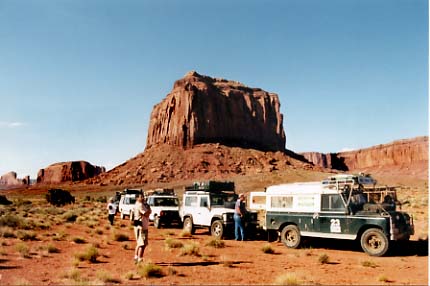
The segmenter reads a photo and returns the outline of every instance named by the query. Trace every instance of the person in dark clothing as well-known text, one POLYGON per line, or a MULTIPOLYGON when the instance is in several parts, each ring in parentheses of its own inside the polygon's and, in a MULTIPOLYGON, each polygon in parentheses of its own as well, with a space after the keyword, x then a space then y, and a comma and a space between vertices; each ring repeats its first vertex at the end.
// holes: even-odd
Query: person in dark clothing
POLYGON ((244 225, 243 221, 247 212, 244 201, 245 200, 245 196, 244 194, 240 194, 238 200, 236 201, 235 208, 234 218, 235 226, 235 240, 240 240, 244 241, 245 239, 245 234, 244 225))

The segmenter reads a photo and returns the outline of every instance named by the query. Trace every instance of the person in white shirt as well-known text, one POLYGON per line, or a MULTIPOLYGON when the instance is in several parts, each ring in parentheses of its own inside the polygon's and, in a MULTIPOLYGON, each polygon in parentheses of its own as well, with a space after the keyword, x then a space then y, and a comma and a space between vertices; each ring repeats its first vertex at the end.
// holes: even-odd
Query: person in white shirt
POLYGON ((114 219, 116 212, 116 207, 114 203, 114 199, 112 198, 110 198, 107 206, 108 212, 108 219, 110 223, 110 225, 113 225, 114 221, 114 219))
POLYGON ((135 263, 140 263, 143 259, 144 251, 148 243, 149 214, 151 214, 151 210, 150 206, 146 202, 146 198, 142 194, 138 196, 134 209, 134 232, 136 240, 135 256, 134 257, 135 263))

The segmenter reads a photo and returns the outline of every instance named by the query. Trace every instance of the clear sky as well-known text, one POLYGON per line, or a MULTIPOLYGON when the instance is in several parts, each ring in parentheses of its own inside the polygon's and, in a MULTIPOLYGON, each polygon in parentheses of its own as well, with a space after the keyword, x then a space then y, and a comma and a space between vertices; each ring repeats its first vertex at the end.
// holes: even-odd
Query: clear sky
POLYGON ((0 0, 0 175, 15 170, 20 178, 28 174, 35 180, 38 170, 56 162, 82 160, 111 169, 143 151, 145 147, 150 112, 171 90, 174 82, 192 69, 205 75, 233 80, 279 94, 284 120, 287 148, 296 152, 310 151, 337 152, 346 149, 358 149, 406 138, 428 135, 428 10, 428 2, 423 0, 287 0, 235 1, 227 0, 207 1, 169 0, 0 0))

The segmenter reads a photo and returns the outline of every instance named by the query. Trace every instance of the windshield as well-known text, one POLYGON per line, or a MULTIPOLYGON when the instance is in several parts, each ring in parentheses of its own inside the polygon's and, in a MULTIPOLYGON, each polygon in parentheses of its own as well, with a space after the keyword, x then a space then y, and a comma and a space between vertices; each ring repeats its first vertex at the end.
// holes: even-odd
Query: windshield
POLYGON ((221 193, 219 194, 212 194, 210 198, 211 200, 211 206, 214 207, 219 207, 234 208, 236 199, 237 199, 237 195, 235 194, 229 194, 221 193))
POLYGON ((154 206, 178 206, 179 204, 178 199, 176 198, 155 198, 154 201, 154 206))

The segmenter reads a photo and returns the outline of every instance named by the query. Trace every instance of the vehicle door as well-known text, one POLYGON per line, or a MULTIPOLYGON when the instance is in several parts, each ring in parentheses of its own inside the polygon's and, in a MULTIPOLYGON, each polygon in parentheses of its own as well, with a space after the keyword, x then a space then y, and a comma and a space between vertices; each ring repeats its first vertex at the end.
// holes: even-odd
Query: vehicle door
POLYGON ((197 211, 197 212, 196 216, 194 216, 194 223, 198 225, 209 226, 210 226, 211 222, 211 216, 210 205, 209 196, 207 195, 202 195, 204 196, 199 196, 197 211))
POLYGON ((340 194, 323 194, 321 197, 321 212, 314 218, 316 222, 315 226, 315 230, 328 235, 328 237, 341 235, 349 233, 349 224, 350 222, 347 213, 347 208, 344 200, 340 194))

